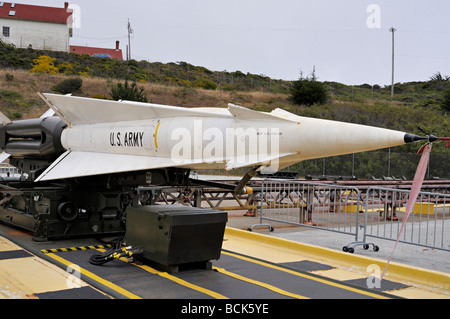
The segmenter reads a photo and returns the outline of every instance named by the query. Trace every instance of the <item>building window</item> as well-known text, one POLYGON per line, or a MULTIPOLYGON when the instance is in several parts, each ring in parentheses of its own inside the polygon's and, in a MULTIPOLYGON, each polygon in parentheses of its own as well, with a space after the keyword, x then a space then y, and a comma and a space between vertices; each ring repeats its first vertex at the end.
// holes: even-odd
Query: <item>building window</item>
POLYGON ((4 37, 10 37, 10 27, 7 27, 3 26, 3 30, 2 33, 4 37))

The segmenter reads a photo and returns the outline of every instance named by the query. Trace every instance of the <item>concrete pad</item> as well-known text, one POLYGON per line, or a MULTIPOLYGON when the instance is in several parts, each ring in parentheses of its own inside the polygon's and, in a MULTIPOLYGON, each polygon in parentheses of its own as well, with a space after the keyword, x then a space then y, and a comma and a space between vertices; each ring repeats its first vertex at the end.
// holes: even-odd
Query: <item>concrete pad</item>
POLYGON ((347 270, 341 269, 329 269, 331 270, 315 271, 311 272, 311 273, 319 275, 325 277, 337 280, 342 281, 357 279, 363 278, 367 277, 367 276, 347 270))

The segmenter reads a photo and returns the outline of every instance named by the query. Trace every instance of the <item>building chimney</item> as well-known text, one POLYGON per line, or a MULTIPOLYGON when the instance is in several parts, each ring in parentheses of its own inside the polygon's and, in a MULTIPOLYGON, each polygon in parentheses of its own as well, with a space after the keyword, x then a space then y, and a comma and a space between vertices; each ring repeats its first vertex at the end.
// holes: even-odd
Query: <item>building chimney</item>
POLYGON ((68 2, 64 2, 64 8, 67 9, 68 9, 69 3, 68 2))
POLYGON ((116 41, 116 51, 120 50, 119 49, 119 41, 116 41))

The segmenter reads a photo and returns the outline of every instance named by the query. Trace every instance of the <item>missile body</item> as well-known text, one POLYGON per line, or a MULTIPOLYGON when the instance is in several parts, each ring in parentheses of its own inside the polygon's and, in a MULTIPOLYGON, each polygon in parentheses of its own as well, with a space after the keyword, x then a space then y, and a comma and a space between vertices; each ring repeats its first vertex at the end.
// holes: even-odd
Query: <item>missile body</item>
POLYGON ((255 168, 268 172, 273 172, 303 160, 360 152, 392 147, 415 141, 418 137, 398 131, 354 124, 303 117, 278 109, 271 112, 258 112, 234 105, 224 108, 186 108, 125 101, 111 101, 50 94, 45 94, 48 103, 61 120, 53 116, 52 128, 45 131, 36 123, 31 128, 21 121, 5 123, 0 131, 1 148, 13 157, 27 157, 27 149, 31 156, 46 156, 51 159, 47 168, 35 180, 40 181, 172 167, 199 169, 224 168, 228 170, 243 167, 255 168), (55 147, 40 153, 38 144, 48 143, 48 134, 55 147), (14 145, 21 152, 14 152, 14 145), (25 146, 31 143, 36 146, 25 146))

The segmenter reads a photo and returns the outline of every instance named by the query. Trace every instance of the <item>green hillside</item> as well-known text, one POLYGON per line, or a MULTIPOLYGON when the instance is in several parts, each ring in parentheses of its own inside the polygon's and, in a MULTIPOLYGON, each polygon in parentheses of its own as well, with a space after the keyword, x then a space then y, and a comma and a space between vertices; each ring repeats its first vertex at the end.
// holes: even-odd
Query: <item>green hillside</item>
MULTIPOLYGON (((0 110, 12 119, 21 119, 40 116, 47 107, 38 97, 36 92, 54 92, 55 86, 66 78, 82 78, 82 87, 75 95, 100 98, 110 98, 110 89, 113 84, 126 80, 135 81, 145 90, 149 102, 190 107, 226 107, 228 103, 236 103, 259 111, 269 111, 278 107, 300 115, 377 126, 419 134, 418 125, 437 136, 450 136, 450 105, 450 79, 437 72, 421 82, 396 83, 394 98, 390 97, 391 87, 365 84, 350 86, 334 82, 323 82, 330 94, 329 102, 321 105, 303 106, 294 105, 289 98, 291 82, 272 79, 266 76, 240 72, 213 71, 184 62, 170 63, 150 63, 146 61, 121 61, 68 53, 22 49, 0 44, 0 110)), ((359 178, 386 175, 412 177, 418 157, 414 154, 420 146, 410 145, 380 152, 375 155, 370 153, 360 154, 350 159, 342 157, 324 160, 307 161, 290 168, 299 171, 304 175, 355 175, 359 178)), ((429 177, 436 176, 450 178, 450 151, 441 143, 434 143, 429 177)))

